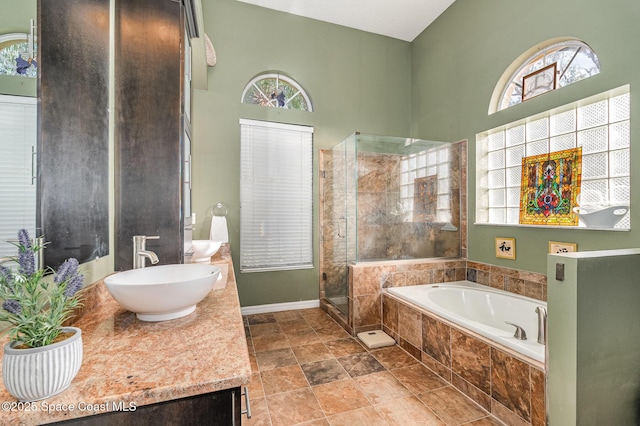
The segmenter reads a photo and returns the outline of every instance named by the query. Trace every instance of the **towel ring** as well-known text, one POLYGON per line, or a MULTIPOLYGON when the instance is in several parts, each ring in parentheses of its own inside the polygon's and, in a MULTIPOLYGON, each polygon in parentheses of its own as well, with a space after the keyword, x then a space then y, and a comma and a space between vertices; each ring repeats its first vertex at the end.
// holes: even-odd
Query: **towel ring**
POLYGON ((214 206, 212 208, 212 215, 219 216, 227 216, 229 212, 229 207, 226 203, 220 202, 219 202, 214 206))

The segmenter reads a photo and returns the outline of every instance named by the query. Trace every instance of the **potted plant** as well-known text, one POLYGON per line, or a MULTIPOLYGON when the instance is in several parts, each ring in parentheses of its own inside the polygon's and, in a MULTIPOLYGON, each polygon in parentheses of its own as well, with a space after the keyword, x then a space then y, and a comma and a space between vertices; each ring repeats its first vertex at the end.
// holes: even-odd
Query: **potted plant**
POLYGON ((46 270, 35 268, 35 254, 42 248, 32 242, 27 231, 23 229, 18 232, 17 257, 13 258, 19 265, 18 270, 13 272, 4 266, 0 266, 0 297, 2 301, 0 312, 0 321, 7 321, 10 325, 8 331, 10 342, 4 346, 2 372, 5 388, 20 401, 35 401, 49 397, 65 390, 79 371, 83 352, 81 330, 76 327, 66 327, 62 324, 71 317, 74 309, 81 305, 83 277, 78 270, 79 265, 77 259, 67 259, 53 274, 53 280, 45 279, 46 270))

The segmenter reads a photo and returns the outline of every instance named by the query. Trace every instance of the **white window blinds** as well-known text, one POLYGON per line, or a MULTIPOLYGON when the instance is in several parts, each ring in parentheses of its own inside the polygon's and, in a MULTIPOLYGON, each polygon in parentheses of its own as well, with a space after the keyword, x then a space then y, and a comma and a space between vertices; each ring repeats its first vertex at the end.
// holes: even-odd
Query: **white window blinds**
POLYGON ((36 208, 35 152, 37 133, 37 111, 36 98, 8 96, 0 96, 0 154, 0 220, 0 257, 15 255, 15 246, 3 243, 8 240, 15 240, 19 229, 24 228, 28 230, 32 237, 36 237, 35 232, 36 208))
POLYGON ((240 196, 241 200, 240 261, 240 272, 251 272, 313 268, 312 231, 312 170, 313 164, 312 149, 313 128, 311 127, 241 119, 241 169, 240 196))

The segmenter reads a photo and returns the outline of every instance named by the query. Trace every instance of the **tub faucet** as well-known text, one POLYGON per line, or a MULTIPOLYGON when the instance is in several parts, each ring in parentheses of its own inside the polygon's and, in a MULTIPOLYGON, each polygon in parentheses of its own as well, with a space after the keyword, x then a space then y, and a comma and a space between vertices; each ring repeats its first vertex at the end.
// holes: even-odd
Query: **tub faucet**
POLYGON ((159 239, 159 236, 155 236, 135 235, 133 238, 133 269, 144 268, 146 265, 146 259, 149 259, 152 264, 157 264, 159 260, 156 254, 152 251, 146 250, 146 240, 153 239, 159 239))
POLYGON ((541 344, 546 344, 547 324, 547 309, 541 306, 537 306, 535 311, 538 315, 538 335, 537 342, 541 344))
POLYGON ((516 329, 513 337, 519 340, 527 340, 527 338, 526 333, 524 329, 518 325, 507 321, 504 323, 514 326, 516 329))

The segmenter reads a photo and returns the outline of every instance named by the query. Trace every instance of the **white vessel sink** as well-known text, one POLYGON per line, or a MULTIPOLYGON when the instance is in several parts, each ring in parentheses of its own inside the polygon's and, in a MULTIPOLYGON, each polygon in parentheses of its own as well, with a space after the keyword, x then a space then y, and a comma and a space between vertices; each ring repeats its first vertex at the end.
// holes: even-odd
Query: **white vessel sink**
POLYGON ((124 308, 135 313, 140 320, 147 321, 163 321, 183 317, 194 311, 197 303, 204 299, 220 276, 220 270, 216 265, 200 264, 174 264, 168 265, 154 266, 120 272, 105 278, 104 282, 112 297, 124 308))
POLYGON ((191 250, 193 251, 192 262, 209 262, 211 257, 220 249, 222 242, 218 241, 208 240, 193 240, 192 243, 191 250))

